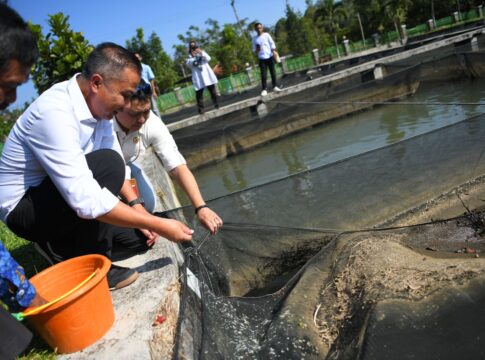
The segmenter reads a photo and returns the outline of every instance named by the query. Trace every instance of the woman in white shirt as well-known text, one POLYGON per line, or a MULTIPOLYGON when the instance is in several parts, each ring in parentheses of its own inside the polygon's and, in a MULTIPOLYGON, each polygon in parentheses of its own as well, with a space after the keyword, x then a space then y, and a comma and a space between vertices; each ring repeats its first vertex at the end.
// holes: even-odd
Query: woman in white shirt
MULTIPOLYGON (((154 158, 146 155, 152 150, 159 159, 155 162, 161 163, 170 176, 177 182, 188 197, 195 209, 199 222, 214 234, 222 225, 222 219, 206 205, 193 174, 187 166, 184 157, 180 153, 172 136, 163 122, 150 109, 151 87, 142 80, 131 100, 131 106, 118 113, 115 117, 114 126, 125 160, 132 170, 133 174, 140 186, 140 195, 147 200, 154 198, 163 202, 163 196, 159 195, 161 191, 165 193, 165 198, 173 192, 171 183, 166 184, 164 189, 154 188, 153 183, 149 180, 150 176, 146 176, 145 172, 149 174, 157 164, 146 166, 146 158, 154 158)), ((164 174, 153 174, 151 178, 156 177, 163 180, 164 174)), ((152 210, 150 204, 154 201, 149 201, 147 210, 152 210)), ((164 204, 160 210, 167 210, 164 204)))
POLYGON ((189 44, 189 57, 186 61, 187 66, 191 67, 193 85, 196 92, 197 105, 199 114, 204 114, 203 91, 205 87, 209 90, 215 109, 219 108, 216 92, 215 85, 218 81, 217 78, 209 64, 211 57, 204 51, 198 47, 195 41, 191 41, 189 44))

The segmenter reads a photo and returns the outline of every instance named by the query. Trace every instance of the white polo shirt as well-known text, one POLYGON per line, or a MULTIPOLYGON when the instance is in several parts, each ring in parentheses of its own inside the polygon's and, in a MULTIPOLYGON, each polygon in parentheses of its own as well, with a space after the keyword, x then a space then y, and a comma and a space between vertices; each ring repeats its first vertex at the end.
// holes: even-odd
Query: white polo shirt
POLYGON ((101 188, 94 178, 86 162, 85 155, 99 149, 113 149, 121 155, 121 150, 114 132, 111 120, 96 120, 91 113, 76 80, 77 73, 73 78, 55 85, 46 91, 36 100, 29 107, 20 117, 12 129, 5 144, 0 161, 0 218, 5 222, 8 215, 15 207, 30 187, 39 185, 46 176, 50 177, 62 196, 80 218, 92 219, 105 214, 114 208, 119 199, 106 188, 101 188))
POLYGON ((143 159, 146 151, 149 146, 153 146, 155 152, 158 156, 167 172, 169 172, 177 167, 186 163, 185 159, 179 151, 177 146, 173 138, 168 129, 161 119, 156 116, 151 110, 150 114, 144 125, 137 131, 125 133, 118 124, 116 120, 113 121, 114 125, 114 129, 118 137, 121 146, 122 152, 126 162, 134 162, 138 159, 143 159))

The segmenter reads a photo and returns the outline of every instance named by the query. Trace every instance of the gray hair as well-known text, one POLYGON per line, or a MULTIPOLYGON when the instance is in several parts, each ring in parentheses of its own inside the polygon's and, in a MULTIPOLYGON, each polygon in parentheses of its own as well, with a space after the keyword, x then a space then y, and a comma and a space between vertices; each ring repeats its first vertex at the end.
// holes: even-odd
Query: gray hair
POLYGON ((99 74, 108 80, 118 78, 120 74, 124 69, 129 68, 133 69, 139 74, 141 74, 141 64, 134 54, 121 46, 110 42, 106 42, 98 45, 89 55, 82 69, 82 74, 87 80, 95 73, 99 74))

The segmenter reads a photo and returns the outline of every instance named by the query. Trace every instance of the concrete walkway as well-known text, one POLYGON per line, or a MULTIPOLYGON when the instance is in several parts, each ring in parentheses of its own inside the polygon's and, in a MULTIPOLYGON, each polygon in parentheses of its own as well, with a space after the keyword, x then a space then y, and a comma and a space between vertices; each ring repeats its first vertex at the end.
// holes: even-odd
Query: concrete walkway
POLYGON ((176 245, 161 237, 156 246, 143 255, 139 255, 115 264, 136 269, 140 274, 138 280, 133 284, 125 288, 111 292, 115 313, 115 323, 103 338, 82 351, 72 354, 59 356, 58 359, 81 359, 112 360, 115 356, 117 360, 170 359, 172 351, 180 300, 178 263, 181 259, 181 254, 176 245), (153 325, 157 315, 165 316, 166 321, 159 325, 153 325))

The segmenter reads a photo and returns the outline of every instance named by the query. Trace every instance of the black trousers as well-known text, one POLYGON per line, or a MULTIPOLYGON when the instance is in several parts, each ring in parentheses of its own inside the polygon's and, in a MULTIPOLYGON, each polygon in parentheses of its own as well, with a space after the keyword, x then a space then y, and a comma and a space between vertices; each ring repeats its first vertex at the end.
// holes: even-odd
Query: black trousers
MULTIPOLYGON (((204 106, 203 97, 203 92, 205 88, 196 91, 196 96, 198 109, 199 113, 203 113, 204 106)), ((214 84, 206 87, 209 90, 212 101, 215 107, 218 107, 218 101, 215 86, 214 84)))
POLYGON ((14 359, 21 353, 22 353, 29 344, 32 338, 32 333, 11 315, 0 306, 0 359, 14 359))
MULTIPOLYGON (((111 258, 118 247, 123 251, 128 250, 139 252, 147 250, 146 237, 138 230, 120 227, 108 224, 92 219, 81 219, 62 197, 50 178, 46 177, 39 186, 29 188, 17 206, 12 210, 7 219, 7 226, 17 235, 30 241, 39 243, 43 249, 49 249, 49 254, 55 262, 86 254, 101 254, 111 258)), ((100 186, 106 188, 115 195, 119 194, 125 178, 125 163, 119 154, 112 150, 102 149, 86 155, 87 164, 100 186)))
POLYGON ((277 87, 277 82, 275 69, 275 65, 273 57, 268 58, 270 59, 259 59, 259 63, 261 75, 262 87, 263 90, 267 90, 267 71, 269 67, 273 87, 277 87))

